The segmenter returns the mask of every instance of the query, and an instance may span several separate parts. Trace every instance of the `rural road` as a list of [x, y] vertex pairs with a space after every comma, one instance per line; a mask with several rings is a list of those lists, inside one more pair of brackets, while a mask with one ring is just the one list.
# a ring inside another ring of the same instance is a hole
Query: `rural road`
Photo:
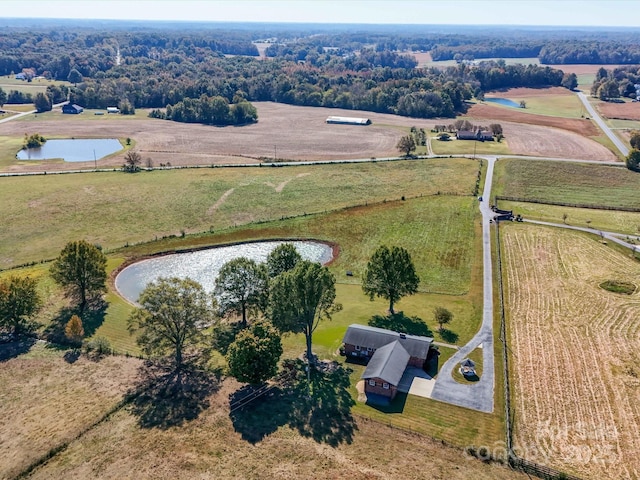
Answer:
[[[17, 114], [1, 120], [0, 119], [0, 123], [5, 123], [25, 116], [37, 113], [38, 112], [34, 109], [26, 112], [13, 112]], [[58, 108], [67, 103], [66, 101], [64, 102], [52, 105], [52, 108]], [[8, 112], [12, 112], [14, 111], [7, 109], [3, 109]]]
[[593, 119], [614, 144], [622, 154], [626, 157], [629, 153], [629, 149], [625, 145], [614, 133], [606, 124], [593, 107], [588, 100], [586, 95], [582, 92], [577, 92], [577, 95]]
[[[490, 221], [495, 214], [490, 208], [489, 202], [492, 185], [493, 173], [496, 157], [482, 157], [487, 160], [488, 164], [480, 209], [482, 216], [483, 272], [483, 312], [481, 328], [475, 336], [465, 345], [460, 348], [440, 369], [431, 395], [432, 399], [488, 413], [493, 412], [494, 404], [495, 371], [494, 364], [493, 307], [493, 283], [491, 237]], [[473, 349], [482, 346], [483, 359], [482, 374], [478, 382], [466, 384], [459, 383], [453, 379], [452, 373]]]

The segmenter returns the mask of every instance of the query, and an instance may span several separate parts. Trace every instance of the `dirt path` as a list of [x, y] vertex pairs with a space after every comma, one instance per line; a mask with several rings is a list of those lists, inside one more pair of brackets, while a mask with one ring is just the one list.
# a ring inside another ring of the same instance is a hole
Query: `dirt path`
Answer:
[[225, 201], [234, 191], [236, 189], [232, 188], [228, 190], [215, 202], [215, 204], [210, 207], [207, 211], [207, 215], [212, 215]]

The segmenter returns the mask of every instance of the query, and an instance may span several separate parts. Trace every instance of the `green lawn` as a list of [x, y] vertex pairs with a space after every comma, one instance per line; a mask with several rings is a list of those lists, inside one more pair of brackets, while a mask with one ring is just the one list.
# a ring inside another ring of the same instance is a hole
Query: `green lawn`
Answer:
[[[519, 104], [523, 99], [526, 103], [526, 108], [518, 110], [523, 113], [537, 114], [567, 118], [580, 118], [587, 113], [577, 95], [573, 94], [571, 95], [552, 95], [525, 97], [520, 97], [512, 100]], [[493, 102], [489, 105], [508, 109], [512, 107], [501, 105]], [[503, 98], [501, 93], [489, 95]], [[504, 98], [510, 98], [508, 94], [504, 94]]]
[[455, 134], [452, 134], [451, 140], [445, 141], [438, 140], [437, 138], [431, 138], [431, 144], [433, 153], [437, 155], [457, 155], [464, 154], [471, 155], [475, 152], [477, 154], [506, 155], [512, 153], [509, 149], [507, 139], [504, 139], [500, 142], [495, 141], [491, 142], [482, 142], [466, 140], [459, 140], [455, 139]]
[[[444, 193], [472, 196], [479, 166], [477, 161], [466, 159], [432, 159], [363, 164], [303, 166], [297, 167], [209, 168], [143, 172], [136, 174], [111, 172], [0, 178], [1, 223], [12, 227], [0, 230], [0, 268], [55, 257], [67, 241], [81, 239], [100, 244], [107, 250], [164, 236], [195, 232], [209, 232], [299, 215], [323, 212], [358, 205]], [[397, 236], [421, 225], [398, 224]], [[17, 149], [16, 141], [0, 137], [0, 146], [14, 143]], [[445, 222], [449, 213], [445, 210], [442, 214]]]
[[632, 208], [640, 208], [640, 175], [623, 167], [589, 164], [512, 159], [501, 159], [496, 165], [495, 170], [496, 176], [494, 180], [495, 194], [528, 200], [532, 200], [590, 205], [595, 207], [602, 206]]

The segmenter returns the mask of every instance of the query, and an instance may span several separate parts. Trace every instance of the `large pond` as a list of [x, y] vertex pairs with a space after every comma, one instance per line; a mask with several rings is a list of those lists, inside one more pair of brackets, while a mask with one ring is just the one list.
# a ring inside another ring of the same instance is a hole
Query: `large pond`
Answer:
[[[116, 288], [122, 296], [133, 303], [137, 302], [140, 294], [148, 284], [162, 277], [190, 278], [200, 283], [207, 292], [213, 292], [215, 281], [221, 267], [230, 260], [240, 257], [246, 257], [259, 262], [266, 261], [268, 254], [274, 250], [277, 246], [286, 242], [276, 241], [248, 243], [184, 253], [172, 254], [141, 261], [128, 266], [119, 273], [115, 281]], [[332, 247], [324, 243], [307, 241], [292, 241], [302, 258], [315, 262], [326, 263], [332, 259]]]
[[94, 161], [99, 160], [120, 150], [123, 148], [120, 142], [116, 139], [52, 139], [47, 141], [44, 145], [40, 147], [20, 150], [17, 155], [18, 160], [33, 160], [62, 159], [67, 162], [75, 162]]
[[488, 98], [484, 97], [486, 102], [495, 103], [506, 106], [511, 107], [520, 108], [520, 104], [512, 100], [498, 97]]

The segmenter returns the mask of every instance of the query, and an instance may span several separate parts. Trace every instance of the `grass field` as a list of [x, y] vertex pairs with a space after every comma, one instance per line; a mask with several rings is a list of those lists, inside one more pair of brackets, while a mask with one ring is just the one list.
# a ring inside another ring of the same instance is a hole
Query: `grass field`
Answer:
[[574, 473], [584, 478], [634, 478], [640, 469], [636, 446], [640, 443], [640, 398], [638, 365], [640, 298], [638, 292], [630, 296], [609, 292], [599, 287], [603, 281], [610, 280], [637, 283], [640, 273], [640, 266], [624, 255], [583, 234], [514, 223], [503, 228], [504, 274], [507, 287], [506, 303], [511, 347], [511, 367], [516, 450], [526, 458]]
[[143, 172], [134, 175], [117, 172], [0, 178], [0, 199], [3, 205], [0, 222], [12, 228], [0, 230], [0, 268], [56, 256], [67, 241], [83, 238], [109, 249], [173, 234], [218, 230], [295, 215], [317, 213], [353, 205], [442, 193], [469, 195], [473, 193], [479, 163], [466, 159], [429, 160], [345, 165], [304, 166], [287, 168], [200, 169]]
[[71, 86], [70, 82], [41, 79], [36, 79], [31, 82], [29, 82], [22, 80], [18, 80], [12, 77], [0, 77], [0, 87], [7, 93], [14, 90], [24, 93], [30, 93], [35, 97], [36, 94], [40, 92], [45, 93], [48, 85], [62, 85]]
[[551, 205], [520, 202], [500, 201], [498, 206], [502, 209], [513, 210], [515, 214], [520, 214], [527, 219], [542, 220], [557, 223], [564, 223], [568, 225], [593, 228], [595, 234], [599, 230], [616, 232], [629, 235], [640, 235], [640, 212], [629, 212], [605, 210], [577, 208]]
[[439, 155], [452, 155], [465, 154], [469, 155], [473, 153], [475, 148], [475, 154], [504, 155], [512, 153], [509, 149], [508, 142], [505, 138], [500, 142], [494, 141], [488, 142], [477, 142], [466, 140], [458, 140], [453, 137], [448, 141], [441, 141], [435, 138], [431, 140], [432, 149], [434, 154]]
[[[514, 96], [507, 92], [503, 94], [498, 92], [490, 95], [486, 95], [486, 98], [496, 97], [513, 99], [517, 104], [524, 100], [526, 103], [526, 109], [520, 109], [521, 113], [535, 114], [568, 118], [582, 118], [586, 113], [579, 98], [565, 89], [561, 94], [535, 95], [529, 95], [525, 94]], [[501, 108], [513, 109], [514, 107], [505, 106], [494, 103], [490, 103]]]
[[598, 206], [640, 208], [640, 199], [637, 194], [640, 189], [640, 175], [634, 173], [625, 168], [591, 164], [510, 159], [501, 159], [496, 165], [495, 194], [533, 200], [571, 203]]
[[[166, 428], [147, 424], [144, 407], [160, 415], [172, 415], [181, 419], [182, 411], [165, 412], [156, 409], [157, 405], [131, 404], [92, 428], [93, 424], [122, 397], [124, 390], [135, 385], [133, 376], [138, 360], [110, 356], [98, 362], [81, 358], [71, 365], [63, 360], [63, 353], [36, 346], [30, 353], [4, 362], [0, 374], [0, 410], [5, 428], [0, 430], [0, 444], [3, 448], [3, 460], [0, 464], [1, 478], [13, 478], [34, 461], [64, 442], [70, 442], [68, 448], [31, 473], [27, 478], [130, 478], [133, 471], [138, 477], [165, 479], [218, 478], [222, 479], [319, 478], [345, 479], [394, 478], [420, 479], [436, 478], [496, 480], [526, 478], [497, 465], [490, 465], [463, 457], [461, 449], [443, 445], [440, 441], [407, 433], [358, 416], [350, 417], [334, 431], [327, 431], [322, 423], [312, 422], [308, 428], [295, 422], [299, 414], [291, 403], [267, 401], [255, 403], [251, 409], [229, 415], [229, 397], [239, 386], [228, 379], [199, 401], [199, 412], [195, 417]], [[84, 430], [84, 435], [73, 441]]]
[[[0, 359], [0, 380], [0, 446], [3, 452], [0, 464], [0, 478], [13, 478], [31, 463], [63, 442], [70, 441], [86, 428], [97, 421], [120, 400], [137, 375], [138, 359], [108, 357], [99, 362], [81, 358], [73, 364], [62, 359], [65, 352], [48, 348], [42, 343], [38, 343], [25, 355], [10, 360]], [[0, 346], [0, 355], [6, 352], [6, 346]]]

